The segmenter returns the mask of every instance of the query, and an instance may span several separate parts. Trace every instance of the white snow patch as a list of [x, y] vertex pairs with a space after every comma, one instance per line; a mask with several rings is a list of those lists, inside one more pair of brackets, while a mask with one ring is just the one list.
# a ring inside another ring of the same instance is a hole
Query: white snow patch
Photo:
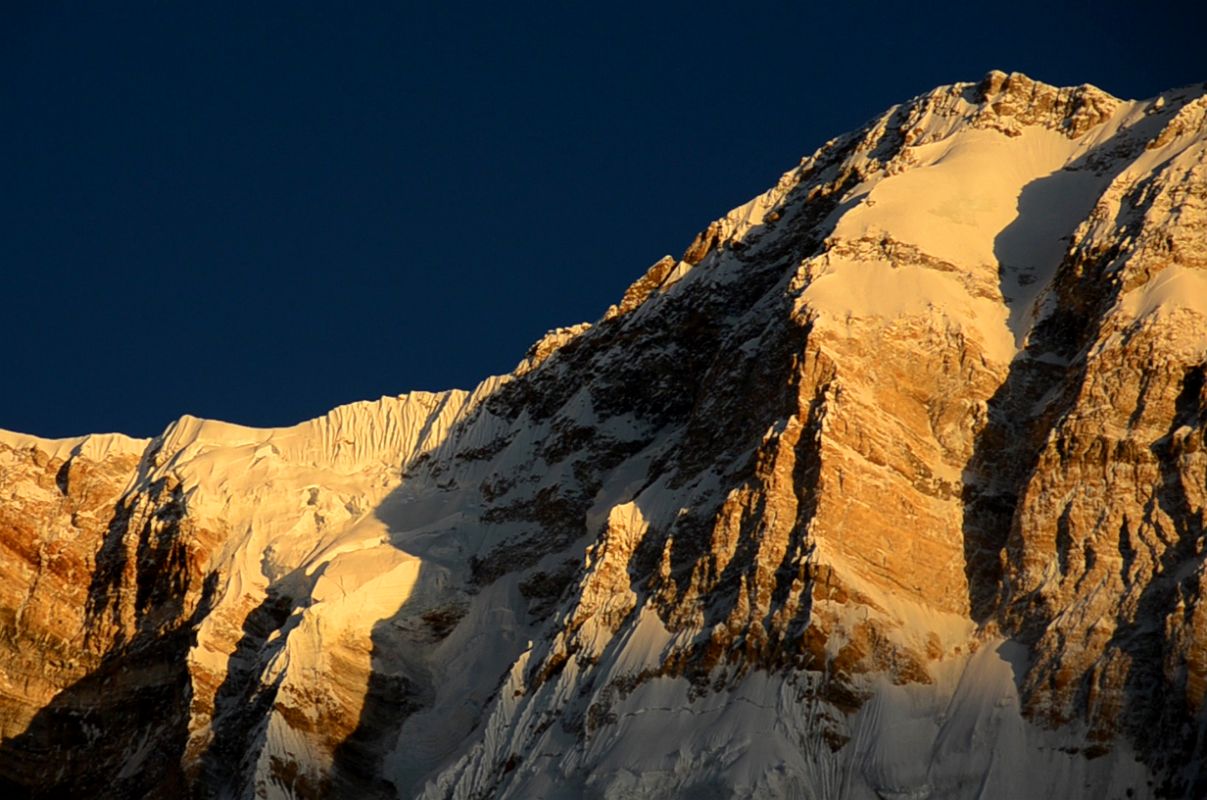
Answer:
[[801, 300], [810, 310], [821, 312], [835, 320], [859, 319], [890, 321], [909, 316], [922, 316], [960, 320], [968, 330], [974, 332], [990, 358], [1008, 363], [1016, 353], [1014, 337], [1006, 326], [1007, 308], [993, 299], [970, 295], [958, 274], [912, 265], [894, 268], [882, 261], [849, 260], [829, 255], [827, 265], [802, 293]]

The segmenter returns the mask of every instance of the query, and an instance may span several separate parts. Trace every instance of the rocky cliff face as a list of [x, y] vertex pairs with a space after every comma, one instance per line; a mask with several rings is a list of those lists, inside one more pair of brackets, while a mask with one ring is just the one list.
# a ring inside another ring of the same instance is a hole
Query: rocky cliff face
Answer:
[[512, 373], [465, 392], [417, 394], [348, 406], [290, 429], [260, 430], [184, 418], [154, 440], [99, 437], [54, 441], [0, 433], [0, 782], [33, 795], [479, 798], [749, 796], [836, 798], [1198, 797], [1207, 794], [1204, 507], [1207, 489], [1207, 96], [1202, 86], [1124, 102], [1091, 87], [1064, 89], [994, 72], [979, 83], [938, 88], [821, 147], [769, 191], [708, 226], [681, 257], [660, 259], [598, 323], [551, 332]]

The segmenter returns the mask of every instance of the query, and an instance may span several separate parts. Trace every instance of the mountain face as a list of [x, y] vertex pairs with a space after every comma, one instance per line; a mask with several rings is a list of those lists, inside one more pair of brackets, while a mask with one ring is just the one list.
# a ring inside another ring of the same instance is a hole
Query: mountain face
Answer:
[[660, 259], [598, 323], [550, 332], [513, 372], [467, 392], [419, 393], [346, 406], [291, 428], [264, 430], [184, 417], [150, 441], [110, 435], [53, 441], [0, 432], [0, 783], [12, 796], [506, 798], [1106, 798], [1207, 796], [1207, 540], [1207, 86], [1172, 91], [1148, 101], [1122, 101], [1092, 87], [1058, 88], [996, 71], [980, 81], [937, 88], [826, 144], [763, 194], [707, 227], [680, 258]]

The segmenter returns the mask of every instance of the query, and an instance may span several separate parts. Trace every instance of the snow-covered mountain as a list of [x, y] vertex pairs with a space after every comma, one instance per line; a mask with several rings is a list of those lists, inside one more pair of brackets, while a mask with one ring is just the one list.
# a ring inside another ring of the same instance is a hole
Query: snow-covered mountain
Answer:
[[674, 798], [1098, 798], [1207, 796], [1207, 539], [1207, 86], [1197, 86], [1124, 102], [1090, 86], [1062, 89], [995, 71], [979, 82], [939, 87], [822, 146], [768, 191], [708, 226], [681, 257], [658, 260], [597, 323], [548, 333], [510, 375], [488, 379], [471, 392], [417, 393], [350, 405], [288, 429], [256, 429], [185, 417], [150, 441], [110, 435], [51, 441], [0, 431], [0, 785], [17, 794], [127, 797]]

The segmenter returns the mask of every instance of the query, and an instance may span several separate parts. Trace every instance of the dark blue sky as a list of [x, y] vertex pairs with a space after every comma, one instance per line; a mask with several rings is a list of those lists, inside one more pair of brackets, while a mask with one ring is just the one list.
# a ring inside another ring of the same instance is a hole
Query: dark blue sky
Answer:
[[486, 374], [508, 371], [547, 328], [597, 318], [653, 260], [680, 251], [707, 222], [764, 189], [804, 154], [891, 105], [941, 83], [977, 79], [991, 68], [1018, 70], [1057, 85], [1090, 82], [1121, 96], [1142, 96], [1207, 78], [1203, 12], [1192, 3], [967, 3], [932, 12], [919, 3], [731, 3], [633, 4], [208, 2], [4, 3], [0, 16], [0, 427], [53, 436], [112, 430], [148, 436], [184, 412], [258, 425], [290, 424], [344, 402], [421, 388], [469, 387]]

